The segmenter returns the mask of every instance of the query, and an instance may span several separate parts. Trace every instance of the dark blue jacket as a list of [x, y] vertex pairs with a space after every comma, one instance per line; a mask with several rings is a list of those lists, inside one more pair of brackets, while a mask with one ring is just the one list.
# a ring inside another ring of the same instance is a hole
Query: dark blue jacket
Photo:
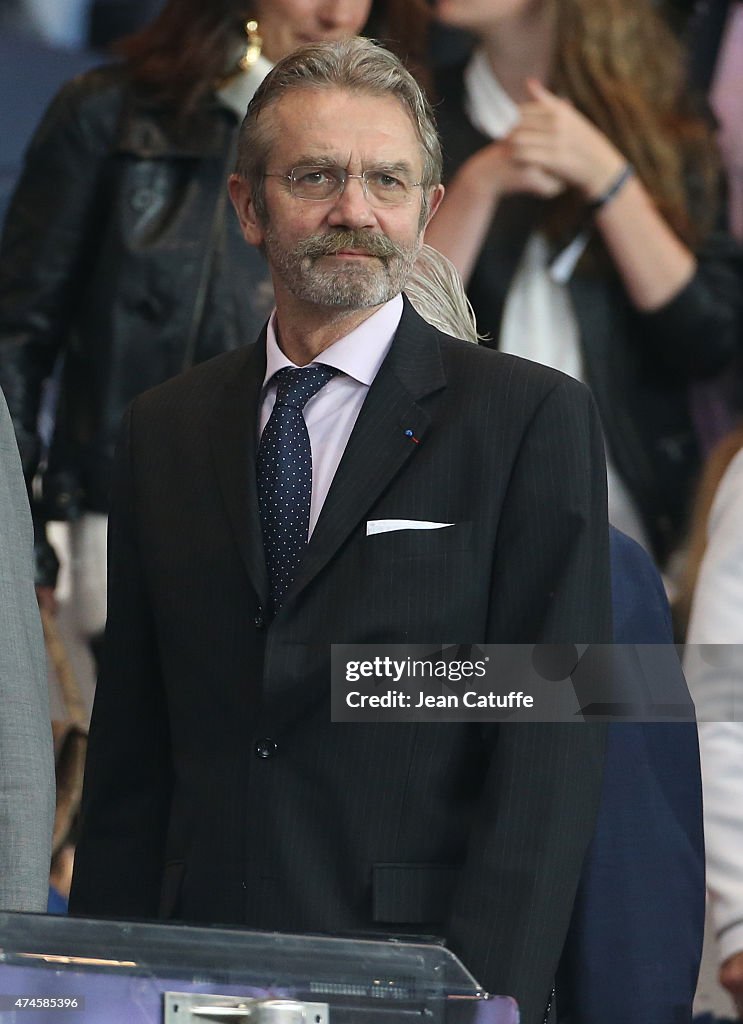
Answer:
[[[608, 730], [605, 774], [596, 834], [584, 867], [557, 986], [558, 1019], [568, 1024], [686, 1024], [692, 1019], [692, 1004], [700, 962], [704, 921], [704, 857], [700, 775], [696, 726], [689, 723], [627, 723], [612, 723]], [[615, 643], [672, 644], [669, 607], [660, 578], [647, 554], [632, 540], [612, 528], [611, 557]], [[669, 673], [682, 701], [689, 698], [680, 668], [674, 680], [674, 661], [669, 659]]]

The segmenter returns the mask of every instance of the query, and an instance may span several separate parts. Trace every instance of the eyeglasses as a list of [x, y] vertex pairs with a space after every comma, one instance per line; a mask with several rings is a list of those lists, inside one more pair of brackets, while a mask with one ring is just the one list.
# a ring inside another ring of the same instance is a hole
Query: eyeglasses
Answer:
[[325, 166], [303, 165], [294, 168], [287, 174], [274, 174], [266, 173], [265, 177], [275, 177], [290, 181], [290, 193], [298, 199], [313, 201], [323, 201], [342, 195], [349, 178], [360, 179], [366, 200], [373, 206], [397, 206], [409, 203], [412, 197], [412, 190], [422, 186], [422, 182], [409, 183], [396, 171], [382, 168], [366, 170], [360, 175], [351, 174], [339, 166]]

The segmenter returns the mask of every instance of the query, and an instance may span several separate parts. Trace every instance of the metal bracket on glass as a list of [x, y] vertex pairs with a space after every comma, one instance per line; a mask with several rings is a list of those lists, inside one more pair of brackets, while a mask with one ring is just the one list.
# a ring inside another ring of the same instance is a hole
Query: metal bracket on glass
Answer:
[[305, 1002], [288, 998], [253, 998], [241, 996], [188, 992], [164, 992], [164, 1024], [205, 1024], [209, 1022], [248, 1022], [252, 1024], [329, 1024], [328, 1003]]

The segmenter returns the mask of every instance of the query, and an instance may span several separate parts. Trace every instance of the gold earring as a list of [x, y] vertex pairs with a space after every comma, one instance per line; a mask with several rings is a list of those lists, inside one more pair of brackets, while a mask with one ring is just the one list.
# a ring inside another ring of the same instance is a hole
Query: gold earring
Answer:
[[246, 71], [253, 67], [253, 66], [261, 55], [263, 40], [258, 31], [258, 22], [255, 20], [248, 20], [245, 25], [245, 33], [247, 37], [247, 44], [245, 52], [238, 63], [241, 70]]

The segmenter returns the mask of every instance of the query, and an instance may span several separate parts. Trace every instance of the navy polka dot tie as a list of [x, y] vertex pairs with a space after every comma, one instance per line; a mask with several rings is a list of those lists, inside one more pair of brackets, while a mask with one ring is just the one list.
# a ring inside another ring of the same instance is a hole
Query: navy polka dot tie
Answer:
[[265, 555], [269, 578], [273, 610], [277, 611], [297, 573], [308, 540], [312, 481], [312, 461], [310, 441], [303, 413], [304, 405], [339, 371], [329, 366], [318, 365], [302, 368], [282, 368], [274, 376], [278, 386], [275, 405], [261, 437], [257, 462], [258, 499]]

